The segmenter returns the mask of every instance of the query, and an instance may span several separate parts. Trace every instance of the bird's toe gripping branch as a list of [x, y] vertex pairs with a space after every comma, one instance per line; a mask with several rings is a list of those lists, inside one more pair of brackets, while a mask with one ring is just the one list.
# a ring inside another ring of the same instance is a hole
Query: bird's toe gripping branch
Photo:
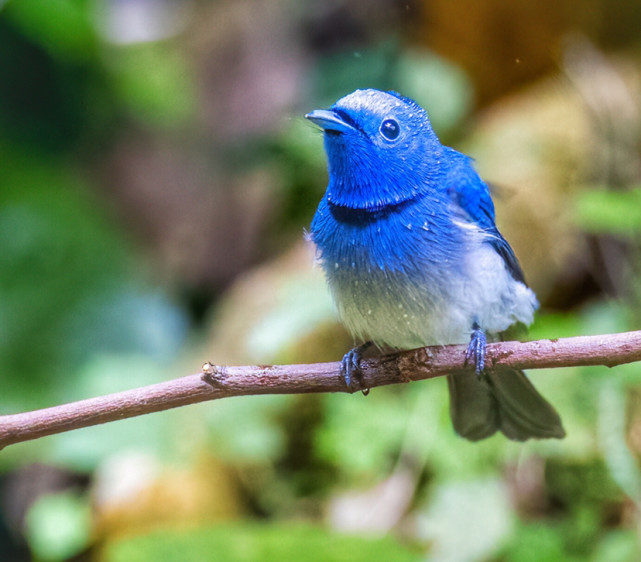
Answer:
[[472, 364], [474, 365], [476, 374], [480, 375], [483, 371], [485, 367], [485, 363], [487, 340], [485, 333], [478, 324], [474, 323], [471, 335], [470, 340], [465, 357], [465, 365]]
[[362, 372], [360, 365], [363, 353], [372, 345], [372, 342], [367, 342], [359, 346], [355, 347], [345, 354], [341, 362], [341, 373], [348, 388], [353, 392], [360, 390], [366, 395], [369, 394], [369, 388], [363, 388]]

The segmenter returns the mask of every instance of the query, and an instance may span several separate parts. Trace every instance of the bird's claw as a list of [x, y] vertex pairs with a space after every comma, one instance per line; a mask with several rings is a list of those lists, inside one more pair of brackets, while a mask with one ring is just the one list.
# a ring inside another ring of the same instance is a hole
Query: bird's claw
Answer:
[[341, 373], [347, 386], [352, 393], [360, 389], [364, 395], [369, 394], [369, 388], [363, 388], [363, 382], [362, 371], [360, 365], [363, 353], [373, 344], [371, 342], [367, 342], [352, 349], [345, 354], [341, 362]]
[[485, 332], [476, 324], [474, 324], [468, 347], [465, 356], [465, 365], [472, 364], [474, 365], [476, 375], [480, 375], [483, 371], [485, 367], [486, 350], [487, 342]]

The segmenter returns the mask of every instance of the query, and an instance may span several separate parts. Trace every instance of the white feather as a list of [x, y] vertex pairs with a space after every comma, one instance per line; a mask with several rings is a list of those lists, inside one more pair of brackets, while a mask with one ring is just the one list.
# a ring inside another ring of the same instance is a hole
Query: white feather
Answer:
[[502, 259], [491, 245], [485, 242], [487, 236], [477, 227], [464, 222], [466, 228], [472, 230], [461, 270], [452, 275], [452, 268], [439, 267], [438, 263], [425, 272], [425, 279], [421, 283], [382, 272], [358, 272], [354, 275], [330, 278], [330, 285], [341, 319], [349, 330], [360, 339], [373, 341], [380, 346], [384, 345], [403, 349], [429, 345], [464, 343], [468, 342], [474, 322], [490, 335], [502, 332], [515, 323], [531, 324], [538, 304], [534, 293], [522, 283], [513, 278]]

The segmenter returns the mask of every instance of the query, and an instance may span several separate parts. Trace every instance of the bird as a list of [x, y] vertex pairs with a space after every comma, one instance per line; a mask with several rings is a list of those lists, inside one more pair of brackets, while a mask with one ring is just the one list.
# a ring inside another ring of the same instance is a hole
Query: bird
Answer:
[[360, 364], [364, 351], [373, 344], [380, 349], [404, 350], [433, 345], [468, 344], [464, 363], [475, 368], [462, 368], [447, 375], [450, 398], [450, 415], [456, 434], [471, 441], [482, 440], [500, 431], [510, 440], [524, 441], [530, 438], [564, 438], [565, 432], [559, 414], [520, 370], [496, 365], [488, 369], [485, 360], [487, 340], [497, 340], [510, 326], [531, 324], [539, 302], [528, 284], [514, 252], [495, 224], [495, 209], [488, 185], [479, 176], [470, 157], [442, 144], [433, 129], [426, 111], [415, 101], [396, 92], [360, 88], [336, 101], [330, 108], [313, 110], [304, 117], [322, 129], [329, 181], [307, 234], [316, 247], [316, 258], [324, 273], [340, 319], [356, 341], [364, 342], [345, 353], [341, 369], [350, 390], [362, 389]]

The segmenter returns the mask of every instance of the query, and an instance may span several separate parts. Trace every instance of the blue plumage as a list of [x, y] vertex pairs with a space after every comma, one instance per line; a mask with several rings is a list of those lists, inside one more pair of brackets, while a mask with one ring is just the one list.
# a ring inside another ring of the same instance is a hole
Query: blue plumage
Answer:
[[[495, 226], [494, 208], [488, 187], [475, 172], [469, 157], [442, 145], [433, 131], [426, 112], [413, 101], [398, 94], [369, 90], [358, 90], [340, 100], [329, 110], [316, 110], [305, 116], [324, 129], [325, 148], [328, 158], [329, 184], [309, 230], [342, 321], [356, 337], [382, 345], [402, 349], [434, 344], [463, 343], [471, 337], [470, 356], [479, 371], [483, 370], [484, 333], [498, 334], [516, 322], [531, 323], [537, 302], [533, 292], [526, 286], [520, 266], [512, 250]], [[462, 436], [476, 440], [500, 430], [510, 438], [522, 440], [531, 437], [562, 437], [563, 430], [557, 413], [535, 390], [523, 374], [517, 371], [512, 378], [489, 372], [477, 377], [469, 371], [449, 376], [454, 427]], [[348, 354], [345, 364], [348, 368], [357, 356]]]

